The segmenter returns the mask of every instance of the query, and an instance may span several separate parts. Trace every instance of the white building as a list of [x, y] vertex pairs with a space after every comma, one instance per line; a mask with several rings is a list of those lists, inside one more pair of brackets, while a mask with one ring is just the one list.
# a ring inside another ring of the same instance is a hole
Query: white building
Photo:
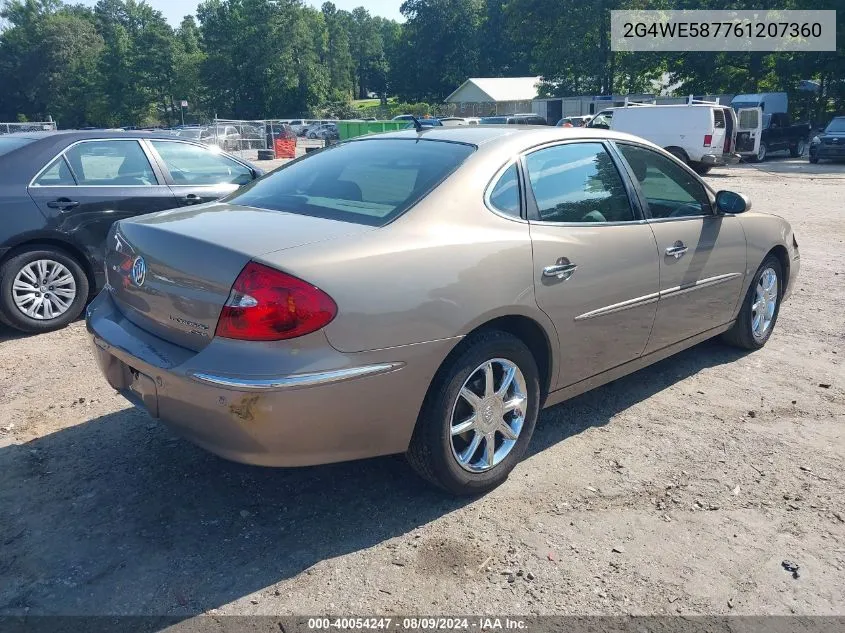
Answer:
[[445, 99], [445, 103], [456, 104], [456, 116], [485, 116], [497, 114], [530, 113], [532, 101], [538, 96], [538, 86], [542, 77], [513, 77], [509, 78], [471, 78], [467, 80]]

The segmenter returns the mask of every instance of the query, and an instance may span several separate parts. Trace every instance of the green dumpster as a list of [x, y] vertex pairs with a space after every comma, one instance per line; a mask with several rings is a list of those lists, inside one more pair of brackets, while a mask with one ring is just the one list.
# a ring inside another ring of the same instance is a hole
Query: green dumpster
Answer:
[[371, 121], [347, 120], [342, 120], [337, 122], [338, 131], [340, 140], [345, 140], [359, 136], [403, 129], [409, 125], [409, 121], [403, 120]]

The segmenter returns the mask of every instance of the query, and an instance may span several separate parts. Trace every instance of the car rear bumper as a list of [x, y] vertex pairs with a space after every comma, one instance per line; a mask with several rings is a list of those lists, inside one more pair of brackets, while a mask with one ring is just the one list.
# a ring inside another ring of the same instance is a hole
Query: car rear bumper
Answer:
[[[362, 353], [344, 354], [331, 347], [321, 331], [278, 347], [278, 358], [290, 368], [274, 374], [230, 375], [219, 362], [221, 349], [214, 350], [215, 343], [232, 346], [232, 341], [214, 339], [203, 351], [195, 352], [174, 345], [133, 325], [119, 311], [105, 290], [89, 306], [86, 320], [99, 367], [112, 387], [191, 442], [230, 460], [263, 466], [300, 466], [336, 462], [406, 451], [427, 388], [440, 363], [459, 338]], [[267, 354], [269, 343], [238, 344], [242, 350], [244, 345], [256, 345], [256, 354]]]

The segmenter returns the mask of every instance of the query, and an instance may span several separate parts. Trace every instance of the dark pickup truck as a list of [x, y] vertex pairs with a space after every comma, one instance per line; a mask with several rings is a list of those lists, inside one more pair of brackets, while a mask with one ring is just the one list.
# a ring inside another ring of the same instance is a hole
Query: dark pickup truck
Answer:
[[758, 162], [764, 161], [771, 152], [789, 150], [791, 157], [798, 157], [803, 155], [807, 144], [810, 131], [810, 123], [792, 124], [787, 113], [773, 113], [771, 114], [763, 114], [763, 122], [760, 147], [755, 157]]

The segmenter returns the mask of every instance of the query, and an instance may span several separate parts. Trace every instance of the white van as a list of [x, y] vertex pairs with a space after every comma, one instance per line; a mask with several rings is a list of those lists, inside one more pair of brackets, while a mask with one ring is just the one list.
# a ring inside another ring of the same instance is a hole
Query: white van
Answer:
[[729, 106], [712, 103], [693, 102], [688, 104], [672, 105], [631, 104], [622, 107], [606, 109], [596, 115], [587, 127], [608, 129], [629, 133], [650, 141], [662, 147], [700, 174], [706, 174], [713, 166], [738, 162], [739, 156], [735, 151], [737, 124], [736, 114]]

